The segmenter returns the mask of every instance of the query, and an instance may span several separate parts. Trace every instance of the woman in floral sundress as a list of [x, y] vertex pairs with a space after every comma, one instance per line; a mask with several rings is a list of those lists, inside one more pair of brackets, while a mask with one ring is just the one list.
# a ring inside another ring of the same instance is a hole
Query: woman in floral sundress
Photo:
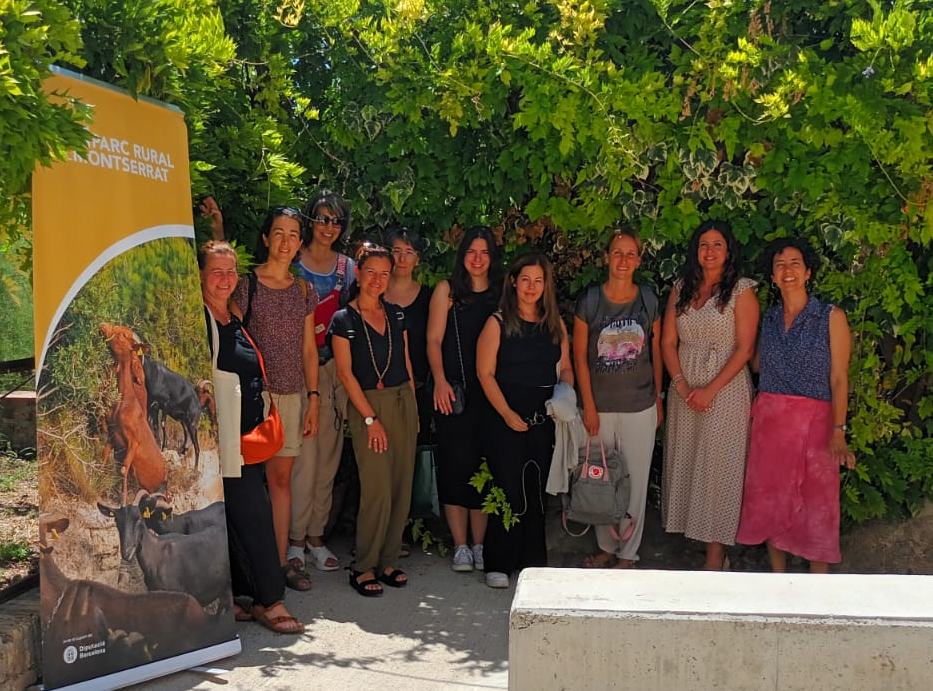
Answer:
[[753, 354], [760, 312], [752, 280], [741, 277], [738, 246], [727, 223], [706, 222], [692, 236], [681, 276], [675, 285], [666, 308], [662, 333], [662, 356], [671, 378], [662, 485], [662, 522], [667, 532], [678, 532], [707, 544], [704, 570], [722, 570], [726, 545], [734, 545], [741, 507], [752, 389], [747, 363]]

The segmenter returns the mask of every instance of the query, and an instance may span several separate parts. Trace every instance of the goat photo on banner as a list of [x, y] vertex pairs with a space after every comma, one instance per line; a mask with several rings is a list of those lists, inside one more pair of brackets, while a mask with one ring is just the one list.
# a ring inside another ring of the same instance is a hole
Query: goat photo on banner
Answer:
[[40, 495], [41, 625], [43, 640], [43, 681], [46, 689], [114, 689], [235, 654], [240, 650], [233, 619], [227, 539], [205, 323], [195, 258], [184, 121], [178, 111], [61, 72], [46, 86], [52, 94], [67, 93], [93, 106], [92, 140], [86, 153], [35, 171], [34, 182], [34, 259], [37, 360], [37, 420]]

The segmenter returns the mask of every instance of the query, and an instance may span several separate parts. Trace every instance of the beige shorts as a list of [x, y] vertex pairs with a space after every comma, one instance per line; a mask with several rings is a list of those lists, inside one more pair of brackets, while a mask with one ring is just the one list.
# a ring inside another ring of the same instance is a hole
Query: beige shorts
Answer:
[[284, 429], [284, 444], [282, 448], [275, 456], [294, 457], [298, 455], [301, 447], [303, 426], [303, 400], [306, 394], [300, 393], [293, 394], [271, 394], [279, 413]]

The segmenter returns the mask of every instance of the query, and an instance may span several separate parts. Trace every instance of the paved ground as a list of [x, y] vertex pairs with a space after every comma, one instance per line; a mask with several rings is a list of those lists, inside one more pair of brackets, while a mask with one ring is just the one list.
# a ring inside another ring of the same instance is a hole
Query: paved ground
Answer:
[[[514, 588], [495, 590], [485, 587], [482, 573], [460, 574], [451, 571], [449, 558], [415, 548], [412, 556], [399, 562], [410, 575], [410, 585], [400, 590], [387, 588], [383, 598], [363, 599], [348, 586], [346, 571], [323, 573], [312, 569], [313, 589], [307, 593], [288, 591], [286, 602], [290, 610], [310, 626], [302, 637], [279, 636], [251, 622], [237, 625], [244, 652], [233, 658], [216, 662], [213, 666], [229, 673], [212, 678], [204, 674], [188, 671], [132, 687], [137, 690], [160, 691], [216, 690], [222, 688], [261, 690], [379, 688], [402, 688], [413, 691], [440, 689], [506, 689], [508, 685], [508, 615]], [[702, 546], [677, 536], [664, 535], [656, 509], [648, 514], [641, 556], [645, 568], [696, 568], [703, 560]], [[580, 566], [584, 556], [596, 550], [591, 534], [578, 539], [567, 536], [560, 527], [556, 506], [549, 513], [549, 558], [552, 566]], [[348, 558], [350, 542], [346, 536], [332, 539], [331, 546], [344, 561]], [[760, 563], [761, 554], [753, 552], [738, 561]], [[430, 526], [437, 534], [444, 530], [442, 522]]]
[[[297, 689], [402, 688], [413, 691], [433, 689], [507, 689], [508, 615], [513, 589], [495, 591], [484, 586], [481, 572], [460, 575], [449, 570], [449, 559], [415, 550], [412, 556], [399, 562], [411, 577], [408, 588], [388, 589], [381, 598], [362, 598], [349, 587], [346, 571], [312, 573], [314, 588], [307, 593], [287, 592], [286, 602], [291, 611], [310, 626], [302, 637], [277, 635], [254, 623], [238, 624], [243, 653], [212, 665], [230, 672], [217, 680], [189, 671], [134, 687], [154, 691], [177, 691], [195, 689], [218, 689], [225, 681], [230, 689]], [[344, 559], [348, 554], [349, 542], [335, 539], [330, 546]]]

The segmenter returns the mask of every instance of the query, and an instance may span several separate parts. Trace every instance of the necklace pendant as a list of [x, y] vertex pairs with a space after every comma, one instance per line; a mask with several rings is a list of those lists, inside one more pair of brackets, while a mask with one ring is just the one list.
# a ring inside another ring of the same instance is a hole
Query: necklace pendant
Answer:
[[377, 383], [376, 388], [380, 390], [384, 388], [384, 385], [381, 379]]

